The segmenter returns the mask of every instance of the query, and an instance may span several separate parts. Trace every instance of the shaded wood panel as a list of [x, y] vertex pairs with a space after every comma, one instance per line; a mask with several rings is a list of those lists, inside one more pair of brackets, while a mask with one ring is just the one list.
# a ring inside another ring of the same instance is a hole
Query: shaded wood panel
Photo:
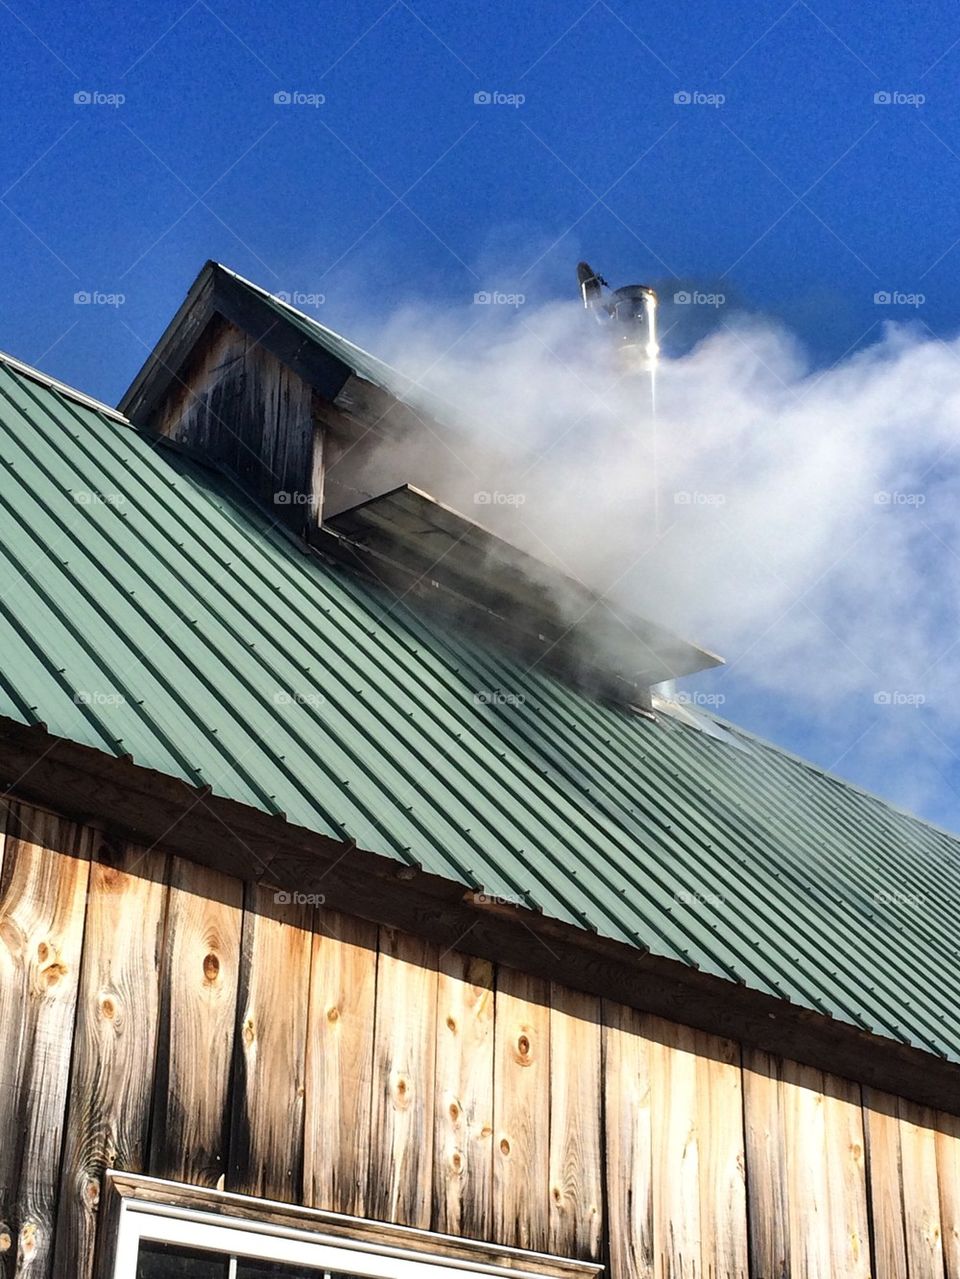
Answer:
[[935, 1116], [935, 1141], [945, 1276], [949, 1279], [960, 1279], [960, 1118], [938, 1111]]
[[164, 854], [131, 848], [115, 851], [102, 844], [91, 867], [65, 1146], [60, 1187], [55, 1274], [90, 1276], [95, 1251], [98, 1206], [103, 1174], [109, 1166], [142, 1173], [146, 1164], [160, 991], [160, 962], [166, 894]]
[[799, 1273], [813, 1277], [843, 1275], [869, 1277], [871, 1264], [863, 1126], [858, 1085], [791, 1062], [782, 1062], [763, 1053], [747, 1052], [744, 1056], [744, 1085], [752, 1265], [755, 1275], [780, 1277]]
[[654, 1272], [651, 1087], [650, 1070], [650, 1044], [643, 1027], [643, 1014], [613, 1001], [603, 1001], [604, 1112], [605, 1116], [607, 1233], [609, 1242], [609, 1263], [612, 1279], [651, 1279]]
[[739, 1044], [696, 1031], [693, 1047], [697, 1053], [697, 1126], [698, 1130], [701, 1243], [701, 1275], [731, 1279], [747, 1279], [749, 1251], [746, 1212], [746, 1163], [743, 1121], [743, 1090]]
[[60, 1164], [93, 832], [48, 814], [18, 804], [12, 811], [11, 830], [6, 839], [0, 891], [0, 1275], [27, 1274], [45, 1279], [54, 1273], [52, 1269]]
[[228, 1190], [285, 1201], [302, 1199], [302, 1173], [306, 1044], [312, 939], [312, 908], [290, 901], [290, 894], [258, 885], [248, 885], [243, 928], [237, 1033], [235, 1039], [236, 1066], [233, 1093]]
[[698, 1279], [702, 1247], [700, 1199], [700, 1156], [698, 1118], [698, 1074], [693, 1030], [648, 1018], [645, 1023], [651, 1036], [650, 1055], [651, 1102], [654, 1118], [652, 1135], [654, 1274], [672, 1279]]
[[600, 1257], [603, 1222], [603, 1207], [601, 1125], [602, 1113], [600, 1002], [596, 997], [575, 992], [554, 983], [551, 988], [550, 1029], [550, 1214], [549, 1249], [555, 1254], [597, 1261]]
[[320, 909], [312, 944], [311, 979], [306, 1051], [305, 1086], [304, 1199], [309, 1206], [364, 1216], [372, 1141], [373, 1062], [378, 936], [376, 925], [331, 911]]
[[549, 1245], [550, 1225], [549, 1181], [550, 1173], [550, 990], [546, 981], [502, 966], [497, 973], [494, 1108], [494, 1236], [499, 1243], [546, 1252]]
[[375, 1024], [375, 1079], [373, 1113], [374, 1145], [367, 1196], [368, 1215], [379, 1219], [429, 1229], [432, 1205], [433, 1116], [435, 1077], [437, 984], [437, 951], [433, 945], [405, 933], [381, 929]]
[[641, 1023], [649, 1037], [650, 1106], [652, 1114], [653, 1216], [654, 1276], [721, 1276], [737, 1279], [748, 1275], [748, 1261], [742, 1083], [738, 1046], [728, 1041], [649, 1017]]
[[192, 354], [149, 420], [151, 427], [230, 469], [250, 493], [275, 511], [277, 518], [301, 531], [317, 521], [322, 491], [322, 441], [320, 428], [314, 424], [312, 387], [256, 339], [217, 316], [205, 328]]
[[935, 1112], [899, 1098], [866, 1088], [863, 1095], [874, 1239], [876, 1279], [944, 1279], [944, 1255], [941, 1225]]
[[493, 1231], [494, 978], [493, 964], [452, 951], [441, 957], [438, 977], [436, 1076], [434, 1119], [434, 1230], [488, 1239]]
[[149, 1169], [152, 1174], [203, 1186], [221, 1185], [227, 1169], [229, 1083], [236, 1017], [242, 919], [243, 885], [236, 879], [176, 858], [172, 863], [162, 966], [161, 1003], [154, 1113], [152, 1122]]

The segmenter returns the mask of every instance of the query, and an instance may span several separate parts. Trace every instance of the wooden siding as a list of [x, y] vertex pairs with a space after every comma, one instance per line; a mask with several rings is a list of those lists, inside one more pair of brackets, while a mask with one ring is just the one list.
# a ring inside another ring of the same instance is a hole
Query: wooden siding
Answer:
[[226, 467], [251, 495], [275, 513], [277, 519], [301, 532], [318, 522], [323, 490], [322, 430], [314, 420], [314, 390], [259, 342], [218, 316], [205, 331], [187, 363], [149, 419], [149, 428]]
[[104, 1169], [148, 1172], [179, 1181], [605, 1263], [612, 1279], [907, 1279], [960, 1279], [960, 1120], [840, 1078], [489, 962], [279, 894], [151, 850], [116, 846], [93, 830], [16, 804], [0, 822], [0, 1277], [92, 1278]]

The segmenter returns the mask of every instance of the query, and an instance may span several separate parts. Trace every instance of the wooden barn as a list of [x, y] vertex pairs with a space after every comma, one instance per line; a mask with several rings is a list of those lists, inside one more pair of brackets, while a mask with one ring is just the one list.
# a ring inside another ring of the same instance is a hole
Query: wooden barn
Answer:
[[434, 481], [403, 461], [443, 447], [443, 407], [382, 362], [226, 269], [209, 263], [116, 411], [8, 357], [0, 357], [0, 774], [4, 789], [0, 884], [0, 1275], [47, 1279], [253, 1279], [359, 1275], [368, 1279], [960, 1279], [960, 979], [957, 934], [959, 840], [716, 718], [656, 694], [655, 686], [718, 661], [652, 622], [615, 616], [584, 589], [424, 492]]

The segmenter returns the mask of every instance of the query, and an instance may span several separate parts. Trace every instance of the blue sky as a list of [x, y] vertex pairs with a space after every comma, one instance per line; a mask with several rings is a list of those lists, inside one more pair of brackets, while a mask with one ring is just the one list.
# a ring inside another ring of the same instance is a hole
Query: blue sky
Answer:
[[[574, 264], [585, 254], [618, 282], [638, 277], [668, 288], [680, 281], [723, 292], [734, 305], [785, 321], [823, 368], [877, 338], [884, 319], [900, 318], [929, 336], [955, 337], [960, 289], [960, 112], [960, 10], [940, 0], [916, 4], [709, 0], [694, 6], [621, 0], [561, 0], [549, 5], [462, 5], [436, 0], [361, 0], [349, 5], [218, 3], [119, 5], [1, 0], [0, 17], [6, 92], [0, 216], [5, 302], [0, 314], [0, 347], [111, 402], [119, 398], [204, 260], [215, 257], [271, 289], [325, 293], [324, 321], [382, 315], [411, 299], [457, 306], [481, 287], [517, 288], [536, 301], [572, 294]], [[727, 712], [826, 764], [835, 762], [836, 737], [744, 690]], [[923, 806], [932, 817], [960, 826], [957, 759], [951, 755], [934, 775]], [[883, 768], [846, 754], [841, 770], [883, 790]], [[76, 292], [123, 295], [123, 305], [76, 306]], [[913, 300], [878, 304], [878, 292]]]

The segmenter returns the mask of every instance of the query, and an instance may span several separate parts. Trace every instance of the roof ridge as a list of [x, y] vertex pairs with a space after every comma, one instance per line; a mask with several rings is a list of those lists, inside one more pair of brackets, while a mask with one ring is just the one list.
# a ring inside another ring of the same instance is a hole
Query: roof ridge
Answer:
[[[826, 780], [834, 783], [916, 824], [937, 832], [955, 844], [960, 845], [960, 832], [953, 831], [904, 807], [885, 796], [872, 791], [848, 778], [753, 731], [718, 714], [698, 708], [700, 712], [731, 733], [790, 760]], [[694, 725], [684, 725], [697, 731]]]
[[5, 365], [14, 371], [74, 401], [108, 416], [126, 425], [132, 425], [127, 417], [114, 407], [30, 365], [7, 352], [0, 350], [0, 364]]

